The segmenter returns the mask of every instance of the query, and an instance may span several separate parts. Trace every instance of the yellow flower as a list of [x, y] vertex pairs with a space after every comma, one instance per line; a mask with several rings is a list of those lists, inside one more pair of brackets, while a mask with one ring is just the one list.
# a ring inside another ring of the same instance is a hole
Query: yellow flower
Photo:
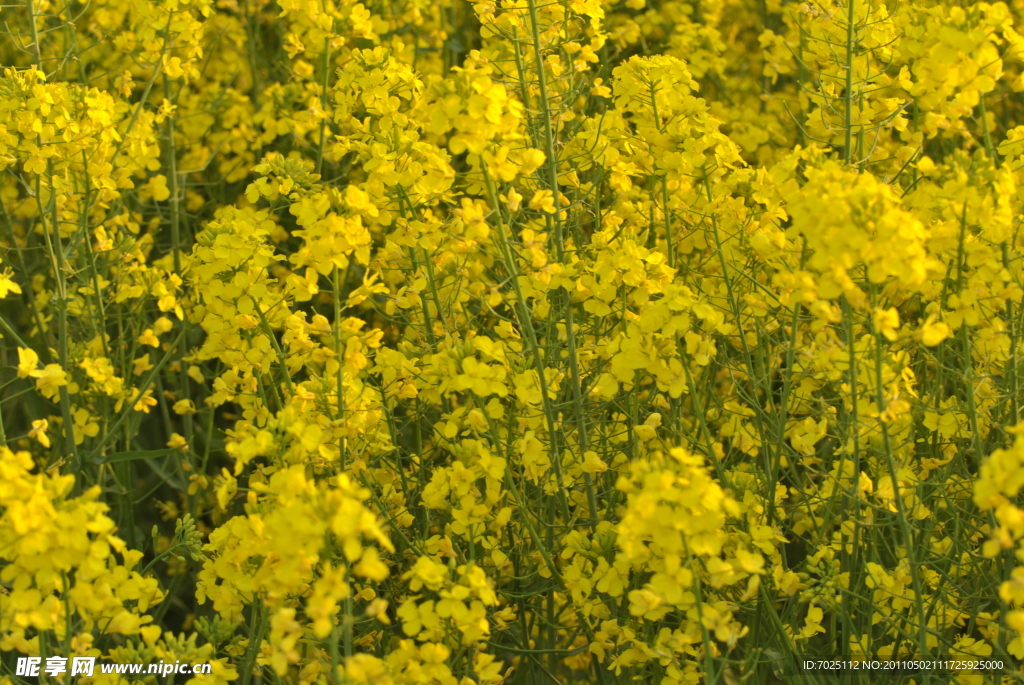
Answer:
[[73, 410], [74, 426], [74, 433], [75, 443], [79, 445], [83, 443], [86, 437], [95, 437], [99, 432], [99, 424], [91, 415], [88, 409], [80, 407]]
[[530, 209], [537, 211], [542, 211], [548, 213], [554, 213], [556, 210], [554, 203], [554, 196], [551, 190], [543, 189], [536, 192], [529, 202]]
[[148, 328], [138, 337], [137, 342], [141, 345], [148, 345], [158, 349], [159, 346], [159, 340], [154, 333], [153, 329]]
[[516, 212], [519, 210], [523, 196], [517, 192], [515, 188], [510, 188], [505, 194], [501, 195], [499, 199], [506, 204], [506, 206], [510, 212]]
[[45, 447], [49, 448], [51, 445], [50, 441], [46, 433], [48, 426], [48, 419], [40, 419], [32, 422], [32, 428], [28, 436], [34, 438]]
[[899, 316], [896, 308], [891, 308], [884, 310], [879, 308], [874, 310], [873, 315], [873, 321], [876, 331], [882, 335], [888, 340], [893, 341], [898, 337], [897, 329], [899, 325]]
[[31, 375], [37, 378], [36, 385], [43, 396], [51, 400], [56, 398], [60, 387], [68, 386], [66, 372], [61, 368], [59, 364], [48, 364], [40, 371], [34, 371]]
[[134, 401], [133, 406], [133, 410], [149, 414], [150, 408], [157, 405], [157, 400], [151, 396], [151, 390], [147, 390], [139, 396], [138, 389], [133, 392], [133, 398], [138, 397]]
[[170, 196], [170, 191], [167, 185], [167, 176], [160, 174], [153, 177], [148, 184], [148, 190], [156, 201], [161, 202], [166, 201]]
[[935, 315], [931, 315], [926, 320], [919, 332], [920, 339], [925, 346], [930, 347], [935, 347], [943, 341], [951, 336], [952, 332], [949, 326], [943, 322], [937, 321]]
[[18, 378], [26, 378], [38, 375], [39, 357], [33, 350], [19, 347], [18, 352], [19, 361], [18, 366]]
[[11, 292], [20, 294], [22, 291], [20, 287], [13, 279], [13, 273], [9, 270], [5, 270], [4, 272], [0, 272], [0, 299], [4, 298]]
[[196, 409], [193, 401], [189, 399], [184, 399], [176, 402], [173, 406], [173, 411], [180, 415], [185, 415], [195, 413]]

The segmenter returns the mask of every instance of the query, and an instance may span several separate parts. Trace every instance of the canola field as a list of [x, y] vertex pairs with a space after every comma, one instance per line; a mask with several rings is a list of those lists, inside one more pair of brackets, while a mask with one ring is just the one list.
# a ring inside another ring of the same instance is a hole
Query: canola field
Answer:
[[[0, 20], [0, 684], [423, 685], [1024, 683], [1024, 235], [1024, 1], [891, 0], [4, 0]], [[73, 657], [118, 664], [207, 664], [209, 674], [72, 673]]]

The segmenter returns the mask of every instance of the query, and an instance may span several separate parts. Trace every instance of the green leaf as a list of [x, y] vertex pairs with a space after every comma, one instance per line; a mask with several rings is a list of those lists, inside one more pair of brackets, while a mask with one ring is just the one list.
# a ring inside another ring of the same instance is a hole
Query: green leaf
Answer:
[[161, 448], [163, 449], [119, 452], [110, 454], [105, 457], [96, 457], [93, 461], [97, 464], [105, 464], [137, 460], [142, 460], [166, 456], [175, 452], [177, 448]]

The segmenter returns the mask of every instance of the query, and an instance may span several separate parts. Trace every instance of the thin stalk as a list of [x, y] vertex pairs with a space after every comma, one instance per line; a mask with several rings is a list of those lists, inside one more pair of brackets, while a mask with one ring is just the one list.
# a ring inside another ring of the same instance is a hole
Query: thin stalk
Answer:
[[[882, 342], [883, 337], [872, 322], [872, 331], [874, 338], [874, 347], [875, 399], [879, 414], [878, 421], [882, 433], [885, 461], [893, 489], [898, 521], [909, 568], [915, 571], [920, 568], [916, 558], [913, 534], [909, 524], [908, 515], [899, 484], [898, 473], [894, 458], [888, 426], [882, 415], [885, 409], [885, 399], [882, 369]], [[926, 658], [930, 652], [927, 641], [927, 623], [924, 607], [921, 575], [916, 572], [911, 572], [912, 584], [915, 595], [914, 602], [918, 617], [918, 647], [921, 657]], [[925, 674], [925, 683], [931, 682], [930, 676]], [[874, 291], [872, 293], [872, 305], [875, 305]]]
[[42, 61], [41, 52], [38, 29], [36, 23], [36, 16], [34, 0], [26, 0], [27, 8], [29, 16], [29, 22], [31, 35], [33, 43], [32, 44], [37, 69], [42, 70]]
[[[179, 185], [179, 178], [175, 132], [175, 118], [172, 114], [166, 118], [167, 154], [170, 199], [171, 227], [171, 247], [174, 271], [184, 281], [181, 259], [182, 248], [181, 225], [181, 189]], [[187, 371], [187, 365], [183, 360], [188, 354], [188, 337], [190, 325], [189, 317], [185, 316], [181, 323], [185, 333], [181, 346], [177, 349], [176, 360], [179, 366], [182, 400], [191, 401], [191, 381]], [[193, 414], [187, 412], [182, 418], [189, 461], [194, 465], [193, 458], [196, 454], [194, 446], [195, 427]], [[171, 94], [169, 79], [164, 75], [164, 89], [166, 94], [171, 96], [171, 101], [174, 106], [177, 102], [177, 93]], [[194, 508], [194, 496], [190, 495], [189, 510]]]
[[[328, 35], [324, 40], [324, 48], [323, 73], [321, 87], [321, 108], [326, 109], [329, 95], [330, 61], [330, 36]], [[319, 144], [317, 148], [316, 169], [316, 174], [322, 174], [323, 161], [326, 139], [327, 119], [323, 118], [320, 122], [319, 133]]]
[[289, 392], [293, 393], [294, 389], [290, 373], [286, 361], [287, 358], [282, 349], [275, 333], [269, 323], [256, 298], [249, 296], [254, 305], [255, 310], [258, 314], [265, 333], [268, 337], [278, 357], [282, 370], [286, 386], [288, 387]]
[[853, 126], [853, 66], [855, 37], [855, 18], [854, 14], [855, 0], [847, 0], [847, 26], [845, 76], [844, 108], [844, 126], [845, 130], [844, 155], [845, 164], [850, 164], [852, 160]]
[[340, 442], [340, 468], [343, 472], [347, 467], [347, 440], [344, 434], [347, 430], [345, 426], [346, 404], [344, 393], [344, 363], [345, 357], [341, 337], [341, 288], [343, 284], [339, 277], [339, 269], [335, 265], [332, 276], [334, 308], [333, 335], [338, 366], [336, 377], [337, 391], [336, 411], [343, 433]]
[[555, 471], [558, 488], [557, 498], [564, 517], [567, 523], [572, 519], [568, 507], [562, 467], [562, 456], [557, 447], [554, 412], [549, 395], [545, 371], [545, 365], [536, 336], [531, 315], [525, 300], [519, 280], [519, 270], [509, 247], [508, 239], [493, 183], [485, 166], [484, 175], [491, 206], [496, 216], [499, 230], [499, 240], [504, 260], [516, 293], [521, 325], [524, 329], [529, 343], [538, 377], [552, 448], [552, 462]]
[[[49, 181], [49, 200], [50, 228], [53, 232], [52, 239], [46, 227], [41, 203], [42, 197], [41, 179], [36, 178], [36, 199], [48, 251], [53, 262], [54, 276], [59, 303], [57, 307], [58, 329], [58, 362], [63, 372], [68, 373], [68, 323], [67, 319], [68, 289], [65, 271], [65, 262], [60, 231], [56, 192], [53, 185], [53, 163], [51, 158], [47, 163], [47, 174]], [[71, 457], [71, 472], [77, 474], [82, 467], [74, 434], [74, 422], [67, 385], [58, 389], [67, 454]]]

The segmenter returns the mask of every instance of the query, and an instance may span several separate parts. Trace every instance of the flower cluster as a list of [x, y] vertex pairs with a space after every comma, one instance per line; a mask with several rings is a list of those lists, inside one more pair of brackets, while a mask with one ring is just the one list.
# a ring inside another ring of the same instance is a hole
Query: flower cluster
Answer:
[[212, 673], [188, 681], [413, 684], [773, 682], [795, 659], [846, 654], [906, 660], [990, 657], [1007, 665], [999, 675], [964, 669], [932, 678], [1012, 683], [1024, 653], [1024, 383], [1024, 247], [1023, 4], [990, 2], [534, 0], [277, 0], [116, 0], [71, 4], [34, 0], [5, 7], [0, 110], [0, 685], [17, 657], [64, 651], [114, 661], [212, 662]]

